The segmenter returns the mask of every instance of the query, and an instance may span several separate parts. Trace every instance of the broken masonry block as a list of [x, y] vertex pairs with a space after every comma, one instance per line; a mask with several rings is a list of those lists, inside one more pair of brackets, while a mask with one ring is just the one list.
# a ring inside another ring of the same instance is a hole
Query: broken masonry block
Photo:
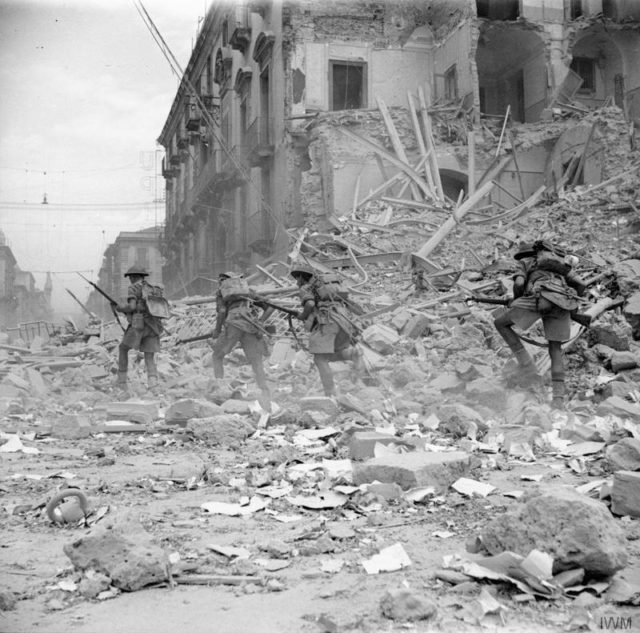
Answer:
[[601, 324], [597, 323], [590, 327], [588, 336], [590, 342], [607, 346], [617, 351], [628, 351], [630, 347], [630, 340], [631, 328], [620, 323]]
[[407, 588], [401, 588], [388, 590], [381, 600], [380, 604], [382, 613], [386, 618], [402, 622], [408, 622], [429, 619], [433, 617], [437, 612], [437, 608], [435, 602], [424, 596]]
[[612, 414], [624, 418], [629, 418], [635, 421], [640, 421], [640, 406], [630, 402], [618, 396], [613, 396], [599, 403], [596, 410], [597, 414], [604, 417], [609, 414]]
[[362, 333], [362, 338], [365, 343], [375, 351], [381, 354], [389, 354], [393, 352], [395, 347], [401, 338], [395, 330], [385, 325], [379, 324], [373, 324], [365, 329]]
[[634, 340], [640, 340], [640, 291], [636, 291], [630, 296], [626, 300], [623, 310], [623, 314], [632, 329], [632, 336]]
[[611, 511], [617, 515], [640, 517], [640, 472], [618, 471], [614, 473], [613, 486], [611, 492], [611, 501], [612, 499]]
[[195, 418], [188, 421], [185, 428], [195, 437], [210, 445], [229, 446], [236, 446], [248, 437], [255, 432], [255, 428], [248, 417], [235, 414], [225, 414], [204, 418]]
[[399, 441], [395, 436], [374, 431], [355, 431], [352, 436], [349, 445], [349, 457], [353, 460], [364, 460], [375, 456], [375, 445], [378, 443], [386, 445]]
[[52, 422], [51, 426], [50, 435], [55, 438], [75, 440], [89, 437], [95, 430], [90, 421], [77, 414], [68, 414]]
[[638, 358], [636, 354], [630, 351], [614, 351], [610, 359], [611, 368], [614, 373], [617, 373], [624, 370], [633, 369], [638, 366]]
[[526, 556], [535, 548], [554, 557], [553, 574], [577, 567], [583, 567], [588, 573], [598, 576], [609, 576], [626, 566], [628, 559], [626, 539], [623, 531], [604, 504], [600, 501], [585, 496], [568, 487], [557, 487], [528, 498], [492, 521], [482, 532], [482, 544], [492, 556], [507, 551]]
[[326, 413], [331, 416], [337, 415], [339, 411], [339, 408], [335, 400], [329, 397], [317, 396], [311, 396], [305, 397], [299, 399], [298, 403], [302, 411], [320, 411]]
[[251, 415], [251, 402], [244, 400], [239, 400], [234, 398], [230, 398], [222, 403], [220, 407], [221, 412], [225, 414], [230, 414]]
[[390, 322], [393, 327], [400, 333], [406, 325], [412, 318], [412, 313], [408, 310], [404, 308], [400, 308], [394, 312]]
[[403, 328], [402, 331], [403, 336], [410, 338], [418, 338], [423, 336], [428, 331], [431, 321], [426, 315], [420, 314], [413, 315]]
[[196, 418], [211, 417], [222, 412], [221, 407], [207, 400], [201, 399], [183, 399], [175, 402], [169, 407], [165, 413], [165, 423], [183, 426], [189, 419]]
[[167, 580], [169, 561], [165, 551], [154, 545], [148, 537], [143, 537], [139, 534], [125, 534], [117, 528], [110, 529], [100, 527], [63, 546], [63, 550], [75, 567], [82, 570], [93, 569], [108, 576], [114, 586], [124, 591], [134, 591], [149, 585]]
[[158, 403], [153, 401], [132, 401], [112, 402], [107, 405], [107, 419], [116, 420], [118, 419], [145, 424], [150, 424], [159, 417], [159, 412]]
[[429, 452], [415, 451], [408, 453], [387, 455], [369, 460], [363, 463], [354, 463], [353, 468], [353, 479], [355, 485], [377, 481], [384, 483], [396, 483], [404, 490], [420, 486], [433, 486], [438, 493], [444, 493], [452, 483], [469, 470], [470, 466], [470, 455], [462, 451], [446, 452]]
[[615, 473], [617, 471], [636, 471], [640, 470], [640, 440], [630, 437], [626, 437], [606, 448], [605, 457], [611, 471]]

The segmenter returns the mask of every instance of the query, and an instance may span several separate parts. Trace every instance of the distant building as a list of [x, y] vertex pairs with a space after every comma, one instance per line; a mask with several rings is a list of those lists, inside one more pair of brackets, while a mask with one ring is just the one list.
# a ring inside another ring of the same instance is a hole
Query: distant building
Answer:
[[15, 282], [16, 260], [11, 249], [8, 245], [4, 234], [0, 229], [0, 327], [5, 328], [16, 325], [16, 320], [17, 298], [15, 292]]
[[0, 229], [0, 327], [14, 327], [19, 324], [41, 320], [48, 321], [52, 319], [50, 296], [36, 287], [34, 275], [30, 272], [21, 270], [3, 233]]
[[[424, 88], [427, 106], [452, 104], [452, 109], [479, 126], [481, 115], [503, 118], [508, 107], [512, 122], [532, 123], [546, 117], [554, 105], [570, 100], [589, 107], [616, 103], [631, 118], [640, 118], [639, 2], [628, 0], [343, 0], [240, 0], [214, 2], [208, 11], [159, 140], [165, 149], [166, 221], [163, 239], [164, 276], [169, 296], [212, 293], [217, 273], [229, 267], [245, 268], [253, 264], [286, 256], [290, 229], [305, 226], [325, 233], [340, 216], [351, 213], [355, 191], [365, 194], [387, 180], [383, 163], [340, 133], [340, 128], [361, 130], [379, 145], [389, 141], [376, 106], [378, 98], [391, 108], [407, 108], [407, 92]], [[444, 193], [455, 202], [460, 189], [467, 189], [467, 156], [452, 144], [435, 147]], [[546, 148], [530, 170], [523, 157], [524, 196], [545, 178]], [[501, 186], [513, 189], [514, 173]], [[415, 165], [421, 157], [414, 152], [410, 159]], [[488, 165], [476, 164], [480, 175]]]
[[[162, 284], [162, 257], [160, 253], [159, 243], [161, 232], [160, 227], [152, 227], [136, 232], [121, 232], [113, 243], [108, 246], [103, 255], [103, 261], [98, 276], [97, 284], [108, 294], [117, 301], [125, 301], [129, 282], [123, 275], [133, 264], [138, 264], [144, 267], [149, 273], [149, 279], [151, 283], [158, 285]], [[86, 308], [105, 319], [113, 318], [108, 302], [98, 292], [92, 291], [86, 303]]]

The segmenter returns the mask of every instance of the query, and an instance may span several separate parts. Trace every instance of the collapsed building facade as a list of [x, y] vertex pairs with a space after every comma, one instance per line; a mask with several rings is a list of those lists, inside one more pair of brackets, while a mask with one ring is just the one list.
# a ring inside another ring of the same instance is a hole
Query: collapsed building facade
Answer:
[[[408, 99], [418, 100], [417, 87], [421, 88], [426, 109], [446, 109], [449, 119], [433, 150], [443, 199], [453, 203], [472, 190], [495, 158], [482, 151], [484, 135], [492, 133], [484, 123], [494, 118], [532, 126], [538, 133], [536, 142], [520, 144], [519, 152], [506, 157], [489, 203], [501, 207], [526, 199], [542, 186], [549, 186], [561, 179], [578, 146], [589, 146], [576, 179], [597, 184], [602, 170], [597, 132], [582, 124], [561, 131], [547, 130], [557, 107], [581, 111], [610, 104], [619, 106], [630, 121], [640, 117], [640, 6], [624, 0], [519, 0], [501, 2], [454, 0], [335, 2], [248, 0], [242, 3], [214, 3], [209, 10], [159, 140], [165, 149], [166, 221], [162, 243], [164, 260], [163, 275], [169, 297], [211, 293], [217, 273], [230, 267], [244, 270], [253, 264], [285, 258], [292, 230], [303, 226], [320, 231], [332, 230], [336, 219], [351, 212], [356, 202], [395, 173], [395, 167], [342, 133], [348, 128], [382, 145], [390, 145], [380, 116], [383, 106], [393, 113], [401, 134], [403, 117], [410, 131]], [[409, 164], [419, 165], [420, 155], [410, 132], [404, 140]], [[477, 150], [468, 152], [470, 130]]]

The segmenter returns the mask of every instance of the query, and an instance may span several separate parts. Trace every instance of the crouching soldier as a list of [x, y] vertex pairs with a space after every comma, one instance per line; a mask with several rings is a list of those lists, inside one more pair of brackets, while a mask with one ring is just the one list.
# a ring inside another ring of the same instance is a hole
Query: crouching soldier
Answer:
[[330, 362], [351, 360], [359, 372], [362, 368], [362, 355], [360, 349], [355, 345], [359, 331], [349, 318], [348, 311], [345, 305], [347, 294], [341, 287], [337, 279], [321, 278], [307, 265], [301, 264], [293, 267], [291, 273], [298, 285], [302, 309], [298, 316], [304, 322], [309, 335], [309, 352], [313, 354], [314, 362], [319, 372], [325, 395], [330, 397], [335, 395], [335, 385]]
[[126, 305], [112, 304], [116, 310], [125, 314], [129, 323], [119, 347], [118, 378], [118, 386], [125, 387], [127, 383], [128, 363], [128, 352], [132, 349], [144, 352], [144, 357], [149, 388], [152, 389], [158, 385], [158, 374], [154, 355], [160, 351], [160, 336], [163, 330], [161, 318], [151, 313], [162, 313], [164, 317], [168, 317], [168, 305], [161, 295], [161, 288], [157, 286], [151, 286], [145, 279], [149, 274], [144, 268], [138, 265], [133, 265], [123, 276], [129, 279], [130, 284], [127, 293], [127, 300]]
[[552, 406], [560, 408], [564, 405], [565, 388], [562, 343], [570, 338], [571, 313], [578, 308], [577, 296], [584, 294], [585, 284], [571, 271], [570, 258], [560, 254], [549, 242], [537, 241], [530, 245], [522, 244], [514, 257], [519, 263], [519, 269], [514, 276], [514, 298], [508, 310], [494, 320], [495, 327], [513, 352], [525, 376], [535, 377], [537, 373], [534, 363], [519, 337], [513, 329], [514, 324], [525, 331], [541, 318], [551, 361], [552, 393]]
[[262, 323], [270, 311], [266, 311], [260, 316], [256, 307], [261, 307], [260, 298], [249, 286], [242, 275], [232, 272], [227, 272], [219, 274], [219, 287], [216, 297], [217, 320], [213, 336], [213, 364], [215, 378], [224, 379], [224, 359], [239, 342], [252, 368], [256, 382], [261, 391], [260, 405], [266, 410], [270, 410], [270, 393], [263, 364], [263, 356], [267, 354], [266, 331]]

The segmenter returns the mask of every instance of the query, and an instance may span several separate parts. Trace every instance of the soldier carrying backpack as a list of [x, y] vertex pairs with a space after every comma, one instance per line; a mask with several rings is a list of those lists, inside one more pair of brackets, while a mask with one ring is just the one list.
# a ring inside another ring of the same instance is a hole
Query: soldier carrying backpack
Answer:
[[562, 343], [570, 338], [571, 313], [579, 307], [577, 297], [582, 295], [586, 287], [583, 281], [572, 272], [571, 258], [547, 242], [540, 240], [530, 244], [521, 244], [514, 257], [519, 263], [519, 270], [514, 274], [513, 299], [506, 311], [494, 320], [495, 327], [513, 352], [525, 377], [533, 377], [537, 375], [534, 363], [516, 332], [512, 328], [513, 324], [524, 330], [532, 326], [538, 319], [542, 319], [551, 362], [552, 392], [552, 406], [559, 408], [563, 407], [565, 392]]
[[160, 350], [160, 336], [164, 328], [161, 319], [169, 317], [169, 306], [167, 301], [163, 296], [163, 289], [159, 286], [153, 286], [145, 280], [150, 275], [141, 265], [133, 265], [124, 275], [130, 282], [127, 293], [127, 303], [122, 305], [112, 302], [114, 309], [125, 314], [129, 323], [119, 347], [118, 377], [117, 384], [124, 387], [127, 383], [128, 361], [128, 353], [130, 349], [142, 351], [144, 356], [149, 388], [155, 388], [158, 382], [158, 377], [155, 356]]
[[[258, 295], [248, 284], [245, 278], [240, 274], [232, 272], [224, 272], [219, 275], [219, 287], [216, 297], [217, 321], [212, 337], [214, 376], [219, 379], [224, 378], [224, 358], [239, 342], [252, 368], [257, 384], [261, 391], [260, 405], [266, 410], [270, 410], [270, 393], [263, 364], [263, 356], [268, 354], [267, 334], [262, 322], [268, 314]], [[263, 307], [264, 312], [260, 316], [258, 308]]]
[[313, 354], [314, 362], [318, 369], [325, 394], [329, 397], [335, 395], [335, 383], [329, 362], [351, 360], [358, 371], [362, 369], [362, 353], [356, 345], [360, 332], [349, 316], [349, 311], [355, 308], [348, 298], [348, 294], [341, 285], [338, 278], [333, 275], [319, 277], [311, 267], [304, 264], [299, 264], [292, 267], [291, 274], [297, 282], [302, 309], [298, 316], [304, 322], [309, 335], [309, 352]]

